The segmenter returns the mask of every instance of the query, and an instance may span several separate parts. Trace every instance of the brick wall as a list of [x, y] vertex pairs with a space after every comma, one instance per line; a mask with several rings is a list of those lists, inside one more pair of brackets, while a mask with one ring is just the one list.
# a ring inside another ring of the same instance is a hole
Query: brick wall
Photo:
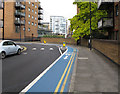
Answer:
[[41, 38], [41, 42], [43, 42], [45, 39], [47, 43], [53, 43], [62, 44], [64, 40], [66, 43], [66, 44], [70, 44], [75, 45], [76, 43], [76, 41], [72, 38]]
[[[113, 40], [102, 40], [98, 39], [100, 40], [92, 40], [92, 47], [96, 49], [112, 60], [118, 64], [120, 64], [120, 43], [117, 42], [119, 41]], [[82, 41], [81, 39], [81, 45], [84, 46], [88, 46], [88, 40], [83, 39]]]

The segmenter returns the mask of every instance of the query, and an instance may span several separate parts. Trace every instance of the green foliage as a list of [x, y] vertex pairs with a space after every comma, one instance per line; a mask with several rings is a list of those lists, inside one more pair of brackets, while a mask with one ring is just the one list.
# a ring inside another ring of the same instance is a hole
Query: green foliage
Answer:
[[[75, 31], [73, 32], [73, 36], [71, 37], [75, 38], [76, 41], [79, 37], [79, 36], [83, 37], [85, 36], [89, 36], [90, 34], [90, 3], [88, 2], [74, 2], [74, 4], [78, 4], [77, 5], [80, 10], [80, 12], [71, 19], [69, 19], [71, 24], [71, 30]], [[102, 17], [107, 15], [107, 12], [104, 10], [98, 10], [97, 7], [97, 3], [91, 2], [91, 24], [92, 34], [94, 31], [98, 32], [98, 28], [97, 23], [98, 25], [98, 20]]]
[[62, 35], [45, 35], [42, 37], [47, 38], [66, 38]]

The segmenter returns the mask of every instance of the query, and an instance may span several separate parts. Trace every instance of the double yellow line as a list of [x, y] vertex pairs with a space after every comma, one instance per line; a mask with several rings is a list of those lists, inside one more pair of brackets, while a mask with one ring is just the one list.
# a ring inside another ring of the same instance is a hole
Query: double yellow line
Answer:
[[[67, 67], [65, 68], [64, 72], [54, 92], [54, 94], [57, 94], [58, 91], [63, 80], [64, 77], [66, 73], [67, 72], [67, 74], [63, 83], [62, 87], [61, 87], [61, 90], [60, 90], [61, 94], [62, 94], [62, 93], [64, 90], [72, 66], [75, 55], [75, 52], [74, 51], [67, 65]], [[69, 70], [68, 67], [69, 67]], [[67, 71], [68, 70], [68, 72]], [[70, 63], [71, 63], [71, 64]], [[69, 65], [70, 65], [70, 66]]]

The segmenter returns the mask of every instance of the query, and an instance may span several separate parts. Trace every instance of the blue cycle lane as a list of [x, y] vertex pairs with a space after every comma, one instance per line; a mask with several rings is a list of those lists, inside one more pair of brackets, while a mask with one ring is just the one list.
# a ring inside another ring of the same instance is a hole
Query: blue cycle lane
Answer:
[[32, 82], [24, 89], [21, 92], [21, 93], [24, 92], [27, 94], [33, 92], [50, 92], [56, 94], [58, 92], [68, 92], [69, 87], [70, 83], [71, 73], [72, 75], [73, 68], [77, 53], [77, 49], [72, 48], [70, 47], [66, 47], [68, 48], [66, 52], [63, 52], [65, 53], [61, 55], [60, 58], [59, 58], [52, 64], [50, 68], [46, 69], [41, 75], [40, 73], [40, 77], [38, 77]]

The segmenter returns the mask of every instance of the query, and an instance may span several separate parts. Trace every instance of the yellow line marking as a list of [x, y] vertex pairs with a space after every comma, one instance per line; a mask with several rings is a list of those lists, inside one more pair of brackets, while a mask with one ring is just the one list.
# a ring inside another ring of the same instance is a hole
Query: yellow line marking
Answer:
[[66, 68], [65, 69], [63, 74], [54, 92], [54, 94], [56, 94], [57, 93], [60, 86], [64, 77], [69, 65], [71, 60], [73, 56], [73, 53], [68, 63]]
[[26, 51], [28, 49], [24, 46], [22, 46], [20, 47], [25, 48], [20, 52]]
[[66, 76], [63, 84], [60, 92], [62, 92], [59, 94], [62, 94], [64, 90], [68, 77], [72, 66], [75, 55], [75, 52], [71, 63]]

